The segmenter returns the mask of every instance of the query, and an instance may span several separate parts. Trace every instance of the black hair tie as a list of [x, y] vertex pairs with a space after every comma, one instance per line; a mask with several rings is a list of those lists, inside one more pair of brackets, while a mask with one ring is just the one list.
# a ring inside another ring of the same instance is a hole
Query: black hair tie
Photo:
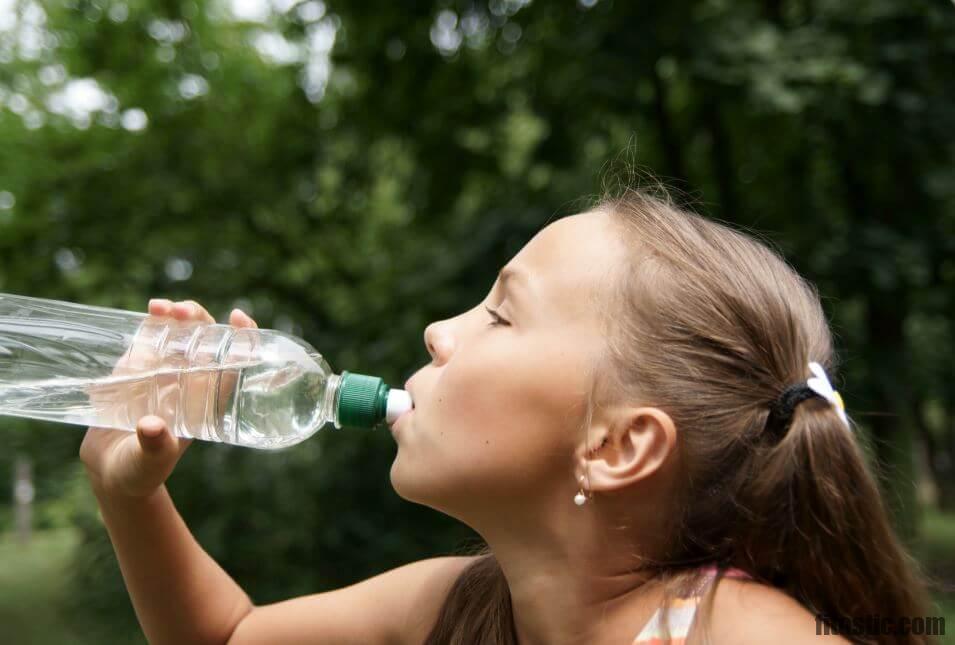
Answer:
[[776, 440], [781, 439], [786, 433], [791, 422], [795, 407], [804, 400], [820, 395], [805, 383], [801, 383], [790, 386], [782, 392], [776, 401], [772, 403], [764, 431]]

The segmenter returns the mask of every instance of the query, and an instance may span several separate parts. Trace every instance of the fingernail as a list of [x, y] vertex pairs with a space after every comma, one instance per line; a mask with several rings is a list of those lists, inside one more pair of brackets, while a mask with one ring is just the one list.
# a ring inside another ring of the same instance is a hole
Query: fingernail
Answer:
[[154, 416], [147, 416], [140, 420], [140, 425], [144, 433], [153, 436], [160, 433], [163, 425], [162, 420]]

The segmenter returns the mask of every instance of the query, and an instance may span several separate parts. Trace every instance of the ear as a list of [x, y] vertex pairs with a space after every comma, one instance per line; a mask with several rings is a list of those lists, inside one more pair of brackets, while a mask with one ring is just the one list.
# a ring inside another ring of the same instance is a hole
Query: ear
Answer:
[[623, 407], [608, 412], [606, 424], [593, 427], [606, 440], [584, 457], [581, 474], [586, 472], [588, 489], [595, 492], [617, 490], [649, 477], [658, 472], [676, 447], [676, 430], [673, 421], [665, 412], [653, 407]]

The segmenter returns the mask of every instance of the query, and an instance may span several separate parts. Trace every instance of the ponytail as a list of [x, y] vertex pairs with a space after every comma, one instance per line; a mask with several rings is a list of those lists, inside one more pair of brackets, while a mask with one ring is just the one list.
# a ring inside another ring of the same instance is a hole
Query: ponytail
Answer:
[[[814, 397], [797, 405], [787, 433], [776, 443], [759, 452], [761, 463], [746, 490], [740, 491], [741, 505], [751, 512], [749, 531], [740, 532], [740, 539], [732, 559], [760, 580], [783, 589], [819, 617], [831, 621], [860, 620], [876, 616], [889, 618], [927, 616], [929, 601], [920, 577], [919, 564], [906, 552], [893, 530], [884, 503], [855, 436], [827, 401]], [[862, 642], [929, 643], [920, 635], [899, 635], [890, 641], [871, 640]]]

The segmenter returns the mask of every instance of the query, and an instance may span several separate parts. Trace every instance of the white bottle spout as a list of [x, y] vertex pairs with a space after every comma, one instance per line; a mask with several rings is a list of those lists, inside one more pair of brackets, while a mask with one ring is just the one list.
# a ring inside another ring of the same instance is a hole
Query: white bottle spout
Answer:
[[390, 389], [388, 395], [386, 411], [386, 423], [390, 424], [394, 422], [399, 416], [413, 407], [413, 403], [410, 395], [407, 391], [400, 389]]

